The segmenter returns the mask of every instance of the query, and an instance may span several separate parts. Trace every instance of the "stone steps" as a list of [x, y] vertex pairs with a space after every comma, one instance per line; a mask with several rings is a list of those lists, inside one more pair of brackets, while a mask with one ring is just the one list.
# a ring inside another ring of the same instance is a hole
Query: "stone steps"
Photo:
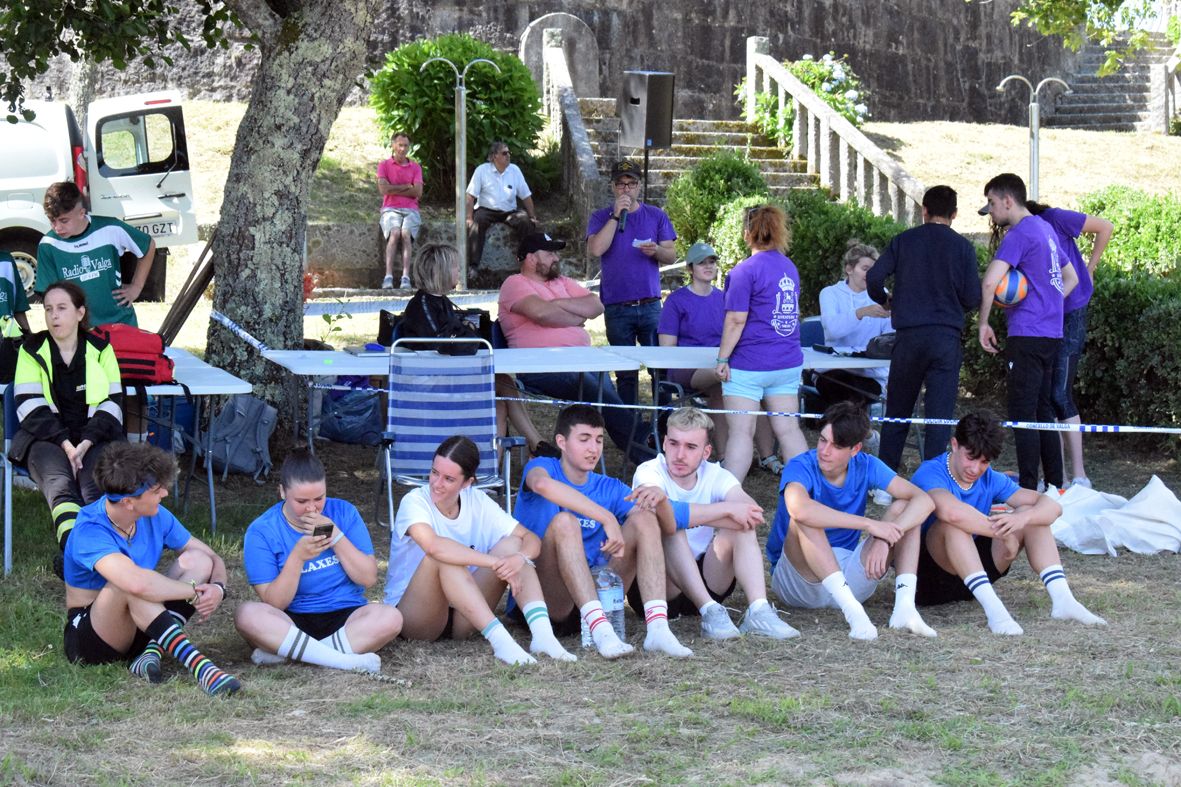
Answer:
[[[1044, 125], [1099, 130], [1133, 131], [1149, 126], [1152, 121], [1150, 76], [1153, 69], [1169, 57], [1173, 49], [1163, 34], [1153, 34], [1149, 47], [1128, 58], [1117, 73], [1102, 78], [1096, 74], [1105, 61], [1104, 48], [1088, 44], [1078, 59], [1075, 73], [1065, 79], [1071, 86], [1072, 93], [1057, 95], [1053, 113], [1044, 117]], [[1123, 46], [1119, 40], [1113, 46]]]

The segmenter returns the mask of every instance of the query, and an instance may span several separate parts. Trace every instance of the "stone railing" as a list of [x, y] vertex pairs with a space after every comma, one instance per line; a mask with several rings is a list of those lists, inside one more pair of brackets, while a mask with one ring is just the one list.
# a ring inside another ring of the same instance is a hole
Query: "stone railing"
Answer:
[[889, 216], [900, 222], [913, 225], [921, 222], [921, 201], [925, 190], [923, 184], [903, 170], [900, 164], [879, 148], [769, 54], [769, 38], [751, 36], [747, 41], [745, 114], [747, 122], [754, 122], [757, 92], [775, 93], [782, 108], [790, 100], [794, 113], [792, 148], [792, 157], [805, 160], [808, 173], [818, 174], [821, 186], [828, 188], [843, 201], [855, 201], [880, 216]]
[[543, 101], [551, 135], [560, 140], [563, 171], [563, 185], [572, 202], [572, 214], [584, 222], [593, 210], [611, 201], [610, 186], [599, 173], [594, 152], [589, 139], [569, 70], [563, 46], [563, 30], [555, 28], [544, 30], [543, 65], [544, 69]]
[[[1154, 77], [1153, 82], [1160, 79], [1160, 103], [1153, 102], [1159, 109], [1153, 114], [1161, 119], [1153, 123], [1163, 122], [1162, 133], [1168, 134], [1172, 123], [1176, 119], [1181, 118], [1181, 46], [1178, 46], [1172, 55]], [[1158, 91], [1158, 85], [1152, 84], [1152, 93], [1155, 98]]]

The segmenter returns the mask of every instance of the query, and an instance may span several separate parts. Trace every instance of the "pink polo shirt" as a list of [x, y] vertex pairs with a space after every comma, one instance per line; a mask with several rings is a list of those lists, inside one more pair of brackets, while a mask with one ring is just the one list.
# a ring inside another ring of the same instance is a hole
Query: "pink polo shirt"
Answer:
[[[392, 185], [410, 185], [424, 182], [421, 167], [409, 158], [405, 164], [400, 165], [391, 157], [379, 163], [377, 170], [378, 177], [384, 178]], [[418, 199], [402, 195], [384, 195], [382, 208], [419, 209]]]
[[547, 282], [534, 281], [521, 274], [514, 274], [505, 280], [499, 292], [499, 322], [511, 348], [565, 347], [590, 346], [590, 336], [582, 326], [547, 327], [512, 311], [512, 305], [531, 295], [536, 295], [546, 301], [562, 298], [581, 297], [590, 294], [588, 290], [570, 278], [563, 277]]

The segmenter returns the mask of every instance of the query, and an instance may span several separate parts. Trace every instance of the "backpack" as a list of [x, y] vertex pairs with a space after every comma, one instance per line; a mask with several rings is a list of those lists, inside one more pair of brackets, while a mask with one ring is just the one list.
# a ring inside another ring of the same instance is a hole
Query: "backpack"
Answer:
[[212, 461], [214, 471], [221, 471], [223, 482], [229, 472], [251, 475], [255, 482], [261, 484], [273, 465], [269, 451], [269, 439], [276, 426], [277, 410], [262, 400], [249, 394], [235, 394], [215, 417], [211, 425], [214, 440], [210, 448], [209, 431], [202, 431], [198, 450], [203, 456], [208, 449], [207, 461]]
[[[324, 397], [319, 425], [319, 436], [340, 443], [376, 446], [381, 442], [385, 426], [385, 413], [379, 392], [359, 390], [333, 393]], [[348, 378], [337, 378], [339, 383]]]
[[164, 354], [164, 343], [161, 335], [121, 323], [111, 323], [99, 326], [93, 330], [94, 334], [111, 345], [119, 365], [122, 384], [129, 388], [174, 382], [174, 362]]

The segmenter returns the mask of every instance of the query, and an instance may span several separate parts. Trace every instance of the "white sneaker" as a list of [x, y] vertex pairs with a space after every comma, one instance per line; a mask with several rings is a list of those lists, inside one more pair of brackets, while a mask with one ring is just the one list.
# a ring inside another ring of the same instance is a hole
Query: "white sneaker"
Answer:
[[708, 639], [717, 640], [726, 640], [740, 637], [741, 633], [732, 622], [726, 609], [721, 604], [711, 605], [701, 619], [701, 627], [703, 635]]
[[409, 275], [402, 275], [400, 283], [400, 289], [411, 289], [411, 281]]
[[763, 469], [777, 476], [781, 474], [784, 468], [784, 464], [776, 454], [772, 454], [759, 460], [759, 466]]
[[869, 436], [864, 443], [864, 450], [872, 455], [877, 456], [880, 448], [880, 433], [876, 430], [872, 430]]
[[1092, 483], [1087, 477], [1075, 477], [1071, 482], [1070, 487], [1078, 486], [1084, 488], [1091, 489], [1093, 488]]
[[775, 639], [787, 639], [799, 636], [800, 632], [780, 619], [774, 606], [769, 603], [753, 611], [748, 608], [741, 621], [739, 631], [745, 634], [750, 633]]
[[872, 493], [872, 499], [874, 504], [885, 507], [891, 505], [893, 499], [891, 495], [884, 490], [878, 489]]
[[392, 275], [386, 275], [383, 279], [381, 286], [382, 289], [393, 289], [393, 279]]

